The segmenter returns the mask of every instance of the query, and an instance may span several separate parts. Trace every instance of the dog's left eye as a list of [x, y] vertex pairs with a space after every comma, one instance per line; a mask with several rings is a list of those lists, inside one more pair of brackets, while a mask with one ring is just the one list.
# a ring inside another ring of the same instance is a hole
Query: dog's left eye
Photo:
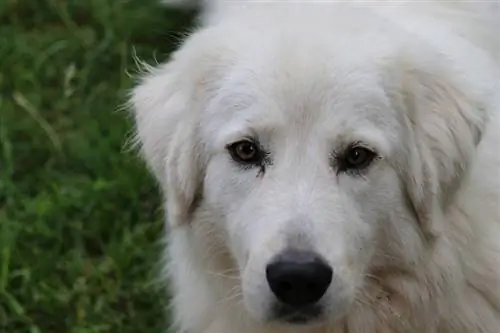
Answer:
[[258, 145], [251, 141], [247, 140], [243, 140], [229, 145], [227, 148], [230, 154], [234, 160], [240, 163], [249, 164], [257, 164], [262, 163], [263, 155]]
[[344, 154], [341, 160], [341, 171], [356, 170], [360, 170], [364, 169], [370, 165], [377, 156], [375, 152], [367, 148], [362, 147], [358, 146], [354, 146], [347, 149]]

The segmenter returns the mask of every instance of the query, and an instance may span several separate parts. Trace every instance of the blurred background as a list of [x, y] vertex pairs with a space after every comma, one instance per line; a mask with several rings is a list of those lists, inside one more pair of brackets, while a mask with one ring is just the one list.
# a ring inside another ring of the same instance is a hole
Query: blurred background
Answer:
[[166, 324], [165, 311], [168, 302], [165, 289], [155, 282], [163, 227], [160, 200], [156, 186], [143, 164], [126, 145], [131, 132], [130, 116], [122, 107], [137, 71], [133, 56], [152, 64], [165, 60], [188, 29], [192, 27], [194, 13], [166, 10], [152, 0], [0, 0], [0, 333], [64, 333], [131, 332], [164, 333]]

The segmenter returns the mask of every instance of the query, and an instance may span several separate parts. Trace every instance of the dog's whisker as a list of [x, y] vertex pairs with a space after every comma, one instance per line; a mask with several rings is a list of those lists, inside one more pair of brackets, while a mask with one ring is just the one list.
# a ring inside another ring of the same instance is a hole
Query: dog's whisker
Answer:
[[205, 271], [212, 276], [218, 277], [235, 280], [239, 281], [241, 280], [240, 276], [236, 275], [230, 275], [219, 272], [217, 272]]
[[225, 303], [237, 300], [241, 298], [242, 299], [243, 298], [243, 294], [241, 288], [238, 286], [233, 286], [235, 287], [231, 288], [227, 294], [227, 296], [221, 299], [220, 299], [218, 303]]

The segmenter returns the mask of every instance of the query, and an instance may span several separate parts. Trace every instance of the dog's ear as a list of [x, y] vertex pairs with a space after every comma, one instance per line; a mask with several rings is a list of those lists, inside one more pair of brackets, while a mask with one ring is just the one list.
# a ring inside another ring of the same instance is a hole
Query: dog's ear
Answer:
[[465, 85], [471, 87], [470, 82], [465, 82], [464, 86], [458, 86], [464, 79], [453, 81], [453, 76], [437, 71], [425, 71], [414, 67], [407, 67], [402, 78], [402, 88], [399, 94], [406, 109], [404, 113], [408, 131], [409, 149], [405, 154], [407, 159], [403, 166], [402, 174], [410, 200], [425, 236], [432, 239], [440, 235], [444, 225], [444, 212], [448, 204], [452, 201], [462, 181], [467, 174], [486, 125], [488, 117], [485, 95], [479, 94], [475, 91], [467, 91]]
[[216, 42], [220, 41], [216, 37], [207, 38], [206, 34], [210, 34], [210, 28], [190, 35], [181, 48], [172, 54], [170, 61], [155, 68], [147, 67], [146, 72], [132, 92], [130, 102], [135, 118], [137, 137], [137, 142], [140, 146], [143, 157], [159, 182], [166, 197], [169, 223], [173, 226], [188, 222], [201, 201], [207, 154], [200, 136], [200, 119], [209, 100], [218, 92], [228, 66], [231, 62], [232, 52]]
[[160, 184], [167, 198], [167, 208], [170, 225], [176, 225], [188, 221], [200, 197], [203, 177], [201, 158], [201, 147], [198, 140], [197, 125], [197, 114], [194, 109], [194, 100], [189, 87], [176, 71], [175, 63], [172, 62], [154, 69], [150, 68], [133, 90], [130, 102], [135, 118], [136, 130], [136, 141], [141, 148], [142, 156]]

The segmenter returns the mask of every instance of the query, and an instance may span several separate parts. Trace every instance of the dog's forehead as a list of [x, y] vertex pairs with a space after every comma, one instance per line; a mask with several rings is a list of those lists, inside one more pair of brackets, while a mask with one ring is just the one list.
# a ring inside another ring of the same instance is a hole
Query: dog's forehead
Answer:
[[240, 66], [236, 66], [223, 84], [218, 95], [212, 102], [208, 118], [213, 122], [212, 128], [231, 128], [227, 131], [244, 131], [249, 128], [257, 133], [290, 133], [295, 130], [302, 135], [310, 135], [327, 131], [340, 133], [344, 131], [366, 127], [387, 127], [393, 119], [389, 100], [379, 82], [378, 73], [373, 69], [368, 70], [366, 64], [357, 65], [343, 60], [326, 57], [307, 56], [295, 53], [260, 60], [258, 64], [243, 60]]
[[280, 34], [278, 38], [271, 35], [261, 39], [259, 45], [249, 41], [247, 46], [238, 43], [239, 49], [232, 48], [230, 42], [225, 46], [231, 50], [231, 64], [217, 64], [216, 67], [226, 72], [217, 75], [219, 80], [204, 113], [206, 127], [212, 134], [217, 133], [220, 140], [228, 140], [227, 136], [237, 138], [242, 135], [265, 135], [270, 136], [295, 132], [297, 137], [321, 135], [328, 131], [330, 136], [340, 135], [360, 129], [377, 127], [382, 131], [393, 131], [397, 124], [387, 96], [381, 83], [384, 72], [383, 66], [394, 54], [394, 49], [390, 47], [385, 50], [376, 52], [364, 46], [361, 41], [351, 43], [349, 49], [340, 41], [296, 39], [292, 35]]

